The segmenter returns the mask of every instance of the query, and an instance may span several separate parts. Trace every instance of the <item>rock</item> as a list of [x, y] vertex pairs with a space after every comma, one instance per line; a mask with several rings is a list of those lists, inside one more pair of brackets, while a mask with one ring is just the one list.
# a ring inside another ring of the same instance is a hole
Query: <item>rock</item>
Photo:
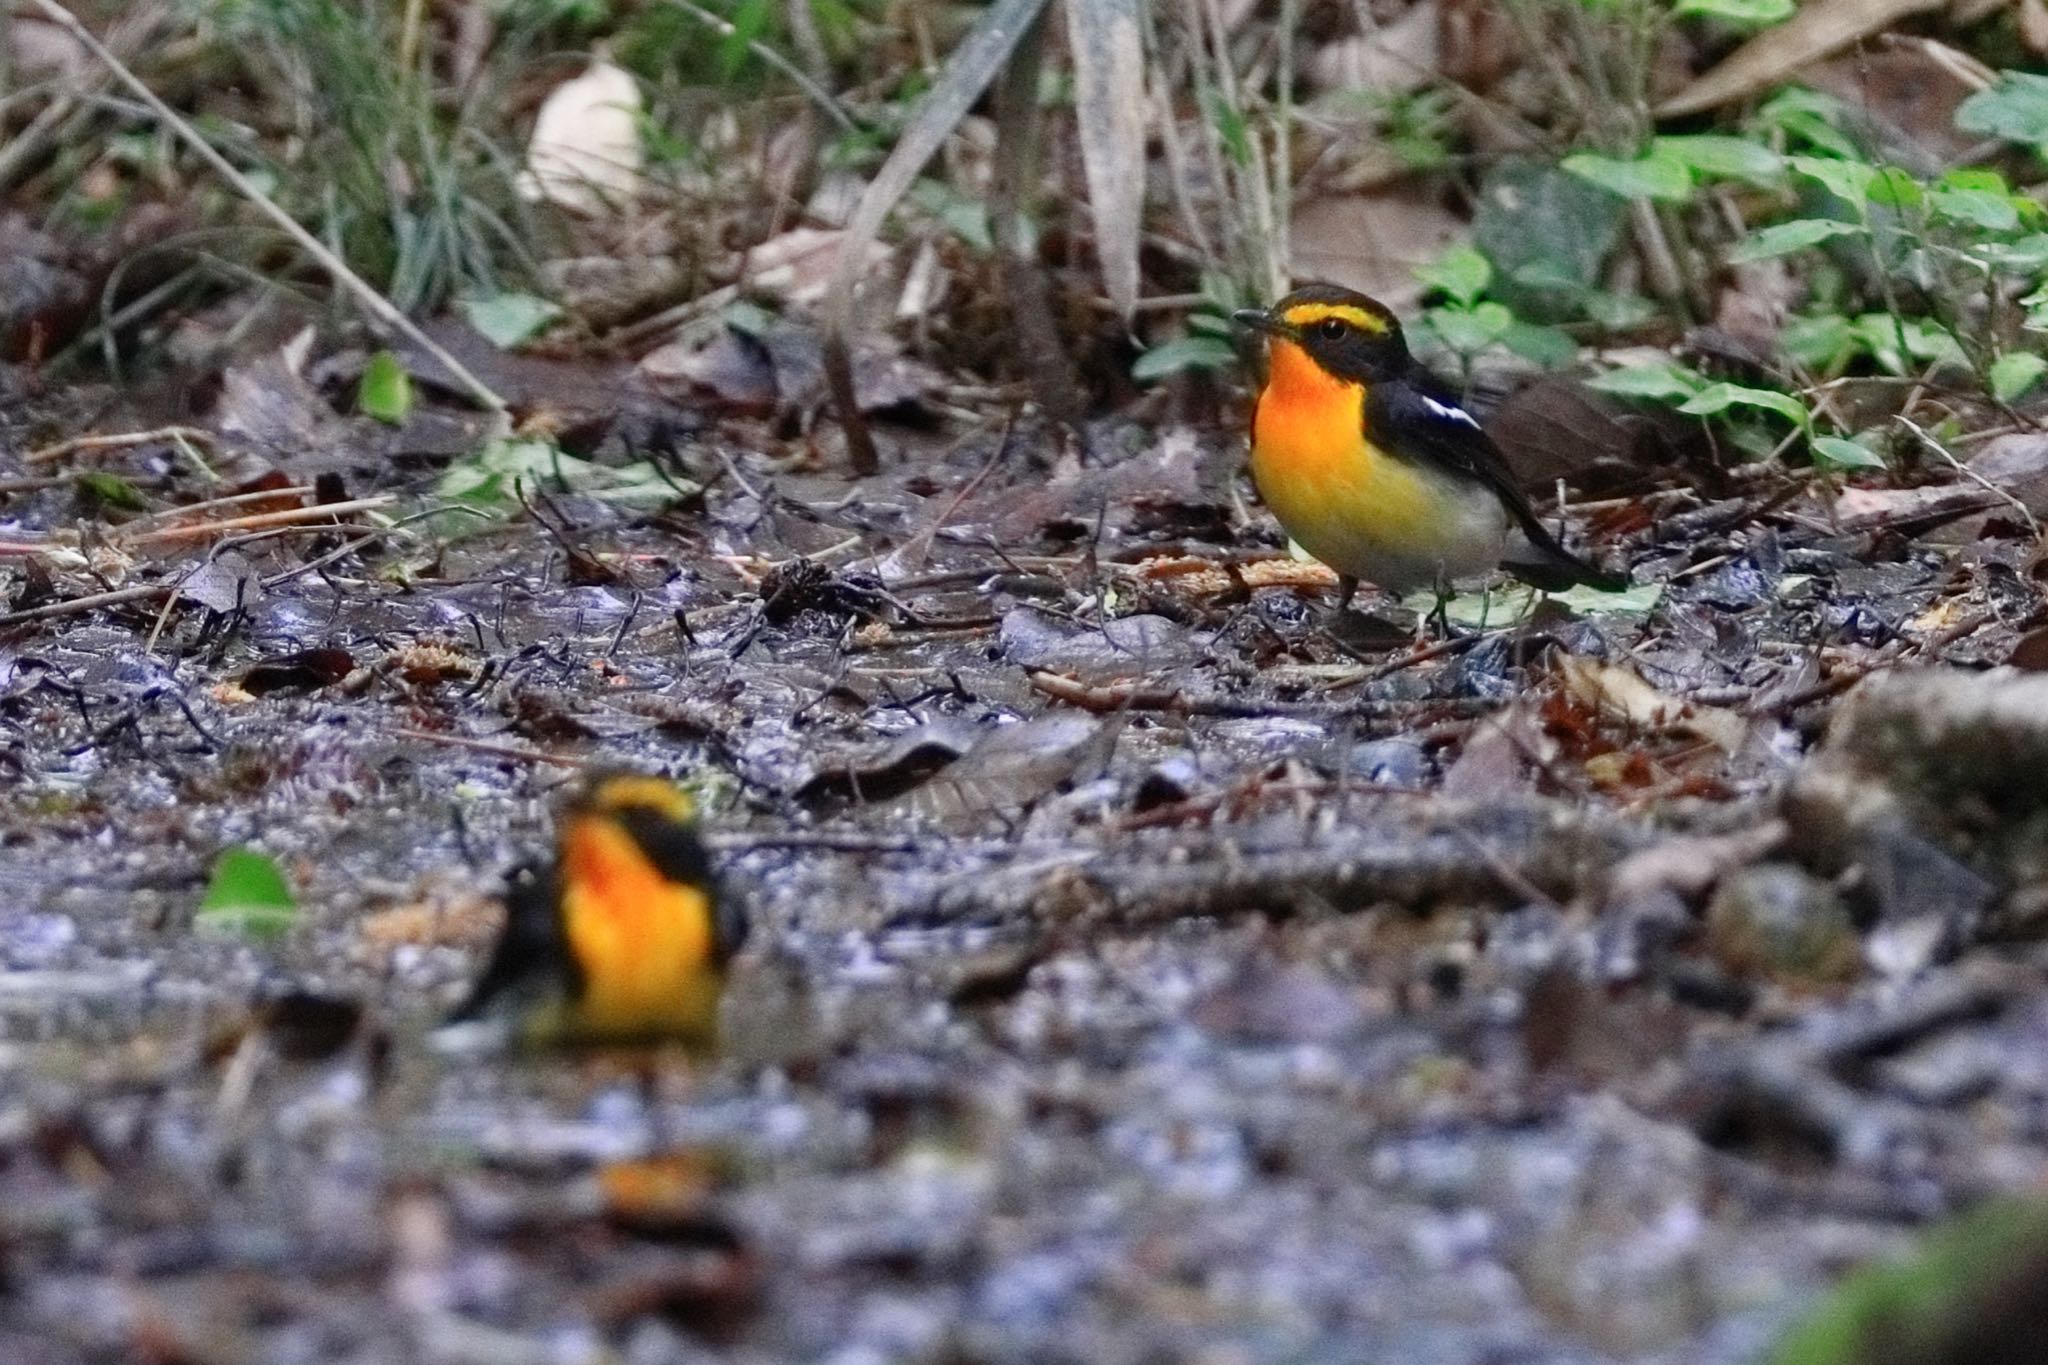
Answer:
[[1713, 895], [1706, 914], [1706, 941], [1710, 952], [1721, 965], [1736, 974], [1764, 974], [1801, 985], [1847, 981], [1857, 973], [1862, 949], [1846, 902], [1830, 885], [1795, 865], [1769, 861], [1741, 870], [1723, 880]]

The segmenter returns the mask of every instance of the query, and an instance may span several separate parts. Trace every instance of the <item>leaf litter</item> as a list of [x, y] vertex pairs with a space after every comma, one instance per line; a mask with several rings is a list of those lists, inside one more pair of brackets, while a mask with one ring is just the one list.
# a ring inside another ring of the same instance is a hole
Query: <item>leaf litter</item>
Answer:
[[[13, 534], [30, 543], [0, 657], [10, 783], [0, 866], [21, 910], [5, 921], [6, 1231], [19, 1285], [9, 1327], [90, 1355], [150, 1342], [275, 1358], [288, 1332], [317, 1332], [331, 1353], [528, 1355], [564, 1325], [668, 1359], [698, 1349], [1129, 1360], [1214, 1345], [1405, 1360], [1745, 1360], [1853, 1244], [1892, 1247], [1898, 1223], [2024, 1180], [2038, 1158], [2038, 1028], [2043, 877], [2028, 756], [2043, 743], [2025, 676], [1913, 669], [1941, 656], [2002, 662], [2040, 622], [2015, 510], [2025, 473], [1962, 482], [1981, 532], [1958, 549], [1929, 540], [1955, 508], [1839, 502], [1820, 481], [1687, 494], [1613, 536], [1639, 585], [1625, 594], [1515, 603], [1439, 643], [1331, 628], [1319, 573], [1231, 494], [1229, 437], [1104, 429], [1105, 462], [1074, 468], [1035, 430], [971, 433], [936, 460], [838, 480], [712, 437], [699, 410], [658, 396], [592, 424], [564, 386], [549, 426], [467, 457], [363, 462], [340, 493], [383, 500], [368, 521], [329, 515], [303, 485], [207, 511], [203, 475], [168, 442], [92, 456], [195, 529], [282, 507], [297, 535], [80, 541], [61, 488], [17, 499]], [[537, 848], [567, 769], [619, 764], [677, 772], [698, 792], [714, 848], [760, 920], [731, 1003], [734, 1056], [710, 1067], [442, 1060], [421, 1039], [465, 984], [504, 871]], [[269, 397], [273, 425], [403, 436], [436, 402], [350, 426], [356, 382], [322, 367]], [[274, 906], [263, 939], [193, 932], [230, 901]], [[407, 528], [452, 500], [493, 513], [450, 540]], [[1116, 1286], [1164, 1256], [1180, 1289], [1133, 1307]], [[103, 583], [179, 584], [175, 594], [90, 604]], [[228, 897], [225, 869], [249, 861], [273, 893]]]

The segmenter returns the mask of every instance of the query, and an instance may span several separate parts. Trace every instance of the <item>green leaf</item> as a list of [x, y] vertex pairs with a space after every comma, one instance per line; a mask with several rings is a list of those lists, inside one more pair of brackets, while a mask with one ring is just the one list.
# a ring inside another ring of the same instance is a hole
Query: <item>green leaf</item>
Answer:
[[1702, 390], [1708, 381], [1696, 372], [1674, 363], [1666, 362], [1659, 364], [1641, 365], [1606, 372], [1588, 381], [1588, 386], [1594, 390], [1621, 397], [1671, 402], [1686, 400]]
[[1654, 301], [1638, 295], [1597, 290], [1588, 292], [1583, 301], [1584, 311], [1589, 319], [1609, 331], [1623, 331], [1643, 325], [1659, 315], [1660, 309]]
[[1831, 156], [1854, 160], [1861, 154], [1854, 142], [1840, 130], [1840, 124], [1850, 115], [1846, 107], [1838, 98], [1801, 87], [1789, 87], [1771, 98], [1758, 112], [1757, 120], [1764, 128], [1781, 128], [1789, 137], [1807, 143]]
[[513, 290], [483, 295], [469, 296], [458, 300], [458, 306], [469, 324], [501, 350], [513, 350], [534, 338], [563, 315], [563, 311], [555, 302], [530, 294]]
[[1578, 293], [1596, 285], [1619, 237], [1628, 207], [1611, 193], [1549, 163], [1515, 158], [1491, 169], [1481, 181], [1473, 224], [1474, 244], [1494, 266], [1490, 294], [1528, 322], [1556, 322], [1579, 316]]
[[208, 886], [197, 911], [196, 922], [203, 928], [231, 932], [254, 938], [273, 938], [293, 927], [298, 907], [283, 872], [271, 858], [245, 847], [224, 849], [216, 858]]
[[[1559, 604], [1580, 615], [1651, 612], [1662, 598], [1664, 584], [1646, 581], [1612, 593], [1580, 585], [1558, 592], [1545, 593], [1518, 582], [1452, 596], [1444, 601], [1445, 617], [1454, 624], [1472, 628], [1503, 628], [1519, 623], [1544, 601]], [[1402, 597], [1402, 606], [1421, 615], [1435, 610], [1438, 596], [1425, 588]]]
[[1796, 11], [1794, 0], [1678, 0], [1673, 11], [1678, 17], [1698, 17], [1718, 20], [1741, 28], [1758, 28], [1783, 21]]
[[2048, 371], [2048, 360], [2035, 353], [2014, 351], [2002, 356], [1990, 366], [1988, 375], [1993, 396], [2002, 402], [2009, 402], [2030, 390]]
[[2017, 300], [2018, 304], [2027, 311], [2022, 325], [2029, 331], [2048, 331], [2048, 287], [2045, 287]]
[[504, 517], [519, 511], [524, 491], [537, 487], [553, 487], [617, 504], [654, 507], [674, 502], [697, 490], [697, 485], [674, 477], [647, 460], [618, 467], [602, 466], [564, 453], [550, 441], [530, 438], [507, 438], [490, 441], [473, 455], [450, 466], [436, 486], [437, 495]]
[[1822, 468], [1842, 472], [1883, 471], [1886, 467], [1883, 458], [1868, 447], [1854, 440], [1832, 436], [1815, 436], [1810, 443], [1814, 464]]
[[1982, 191], [2009, 197], [2012, 193], [2010, 185], [2003, 174], [1994, 168], [1978, 167], [1958, 167], [1942, 174], [1935, 183], [1938, 189], [1966, 191], [1971, 190]]
[[2048, 75], [2005, 70], [1997, 83], [1969, 97], [1956, 109], [1955, 126], [1962, 131], [2036, 145], [2048, 144]]
[[1721, 382], [1709, 385], [1678, 407], [1678, 411], [1689, 415], [1710, 416], [1722, 413], [1733, 407], [1751, 408], [1776, 413], [1803, 427], [1811, 420], [1806, 407], [1796, 399], [1784, 393]]
[[1226, 368], [1236, 363], [1238, 354], [1229, 343], [1218, 337], [1203, 335], [1190, 335], [1171, 340], [1149, 349], [1138, 357], [1132, 367], [1132, 378], [1141, 383], [1150, 383], [1192, 371], [1212, 371]]
[[1448, 347], [1462, 355], [1471, 355], [1483, 350], [1500, 340], [1515, 320], [1511, 311], [1500, 303], [1484, 302], [1470, 308], [1445, 307], [1428, 310], [1426, 315], [1432, 328]]
[[731, 30], [720, 39], [717, 60], [721, 78], [729, 82], [737, 75], [751, 54], [750, 44], [760, 39], [767, 27], [769, 8], [765, 0], [741, 0], [730, 17]]
[[1776, 1344], [1765, 1365], [1863, 1365], [1872, 1361], [1964, 1361], [1988, 1357], [1980, 1334], [2012, 1302], [2018, 1286], [2036, 1284], [2048, 1251], [2048, 1215], [2036, 1200], [2001, 1200], [1954, 1217], [1922, 1236], [1910, 1256], [1872, 1263], [1852, 1272]]
[[1910, 208], [1921, 204], [1926, 196], [1918, 181], [1906, 172], [1896, 167], [1882, 167], [1871, 178], [1866, 189], [1866, 196], [1869, 203], [1896, 208]]
[[1787, 159], [1787, 166], [1797, 173], [1820, 183], [1836, 196], [1858, 207], [1868, 203], [1870, 183], [1878, 173], [1877, 168], [1865, 162], [1821, 157], [1795, 156]]
[[1761, 185], [1774, 185], [1783, 177], [1785, 162], [1784, 157], [1771, 148], [1751, 139], [1724, 135], [1688, 135], [1656, 138], [1652, 145], [1653, 153], [1676, 159], [1698, 175], [1706, 178], [1740, 180]]
[[102, 508], [123, 511], [144, 511], [148, 506], [146, 498], [132, 482], [122, 476], [103, 470], [86, 470], [75, 475], [75, 485], [80, 495]]
[[1461, 245], [1452, 248], [1435, 262], [1415, 270], [1416, 278], [1424, 285], [1442, 292], [1458, 305], [1470, 307], [1486, 289], [1492, 278], [1492, 266], [1483, 254], [1469, 245]]
[[1850, 320], [1838, 314], [1827, 314], [1815, 317], [1797, 317], [1789, 320], [1781, 333], [1779, 344], [1785, 355], [1807, 370], [1830, 375], [1853, 359], [1858, 350], [1858, 335]]
[[955, 236], [981, 253], [992, 253], [994, 249], [992, 225], [986, 199], [965, 194], [948, 182], [932, 178], [917, 181], [906, 198], [930, 213]]
[[1620, 160], [1589, 153], [1578, 153], [1564, 159], [1560, 164], [1564, 170], [1631, 201], [1651, 200], [1678, 203], [1688, 202], [1693, 194], [1693, 175], [1687, 165], [1675, 157], [1654, 150], [1635, 160]]
[[2030, 276], [2048, 266], [2048, 233], [2034, 233], [2010, 242], [1981, 242], [1972, 247], [1970, 253], [1992, 268]]
[[391, 425], [403, 425], [415, 403], [411, 378], [396, 357], [388, 350], [379, 350], [370, 357], [359, 382], [357, 406], [366, 415]]
[[1771, 258], [1812, 247], [1836, 237], [1866, 233], [1867, 229], [1860, 224], [1828, 219], [1799, 219], [1766, 227], [1736, 243], [1727, 254], [1729, 263], [1747, 263]]
[[1953, 336], [1939, 325], [1925, 319], [1896, 317], [1886, 313], [1865, 313], [1854, 319], [1854, 325], [1865, 347], [1882, 368], [1893, 374], [1906, 374], [1914, 363], [1968, 366], [1967, 357]]
[[2019, 226], [2019, 213], [2010, 195], [1985, 190], [1971, 189], [1967, 190], [1937, 190], [1929, 196], [1933, 211], [1941, 217], [1992, 231], [2010, 231]]
[[1557, 328], [1528, 323], [1516, 320], [1500, 336], [1500, 343], [1513, 353], [1548, 369], [1557, 369], [1577, 359], [1578, 344], [1569, 334]]
[[1646, 613], [1654, 609], [1661, 599], [1664, 589], [1662, 583], [1642, 582], [1617, 591], [1605, 591], [1581, 584], [1562, 591], [1548, 594], [1551, 601], [1562, 604], [1579, 614]]

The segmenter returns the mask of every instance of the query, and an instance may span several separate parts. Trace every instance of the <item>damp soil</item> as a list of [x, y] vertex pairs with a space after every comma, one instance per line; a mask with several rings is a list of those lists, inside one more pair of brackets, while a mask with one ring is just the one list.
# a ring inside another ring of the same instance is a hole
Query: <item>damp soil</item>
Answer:
[[[515, 505], [457, 514], [438, 493], [475, 419], [425, 408], [400, 432], [325, 415], [245, 470], [249, 428], [216, 422], [204, 472], [176, 438], [32, 460], [58, 436], [129, 425], [103, 395], [51, 395], [18, 407], [0, 444], [8, 606], [0, 627], [0, 1356], [17, 1361], [1378, 1361], [1423, 1364], [1752, 1361], [1843, 1272], [1954, 1209], [2038, 1184], [2048, 1152], [2048, 981], [2030, 665], [2046, 654], [2024, 497], [1958, 478], [1862, 492], [1771, 467], [1579, 498], [1571, 529], [1636, 575], [1632, 594], [1518, 609], [1507, 588], [1453, 601], [1448, 636], [1382, 599], [1346, 619], [1248, 496], [1230, 423], [1098, 426], [1079, 444], [1001, 417], [902, 434], [882, 475], [854, 480], [788, 419], [607, 414], [579, 451], [600, 468], [653, 459], [684, 493], [656, 510], [536, 479]], [[603, 766], [674, 773], [697, 794], [720, 872], [754, 917], [716, 1058], [450, 1053], [433, 1036], [491, 942], [506, 871], [543, 851], [565, 785]], [[244, 845], [276, 861], [299, 906], [276, 938], [217, 930], [196, 915], [215, 858]], [[340, 508], [275, 527], [211, 533], [200, 499], [269, 489], [251, 508]], [[88, 472], [117, 475], [142, 506], [114, 507]]]

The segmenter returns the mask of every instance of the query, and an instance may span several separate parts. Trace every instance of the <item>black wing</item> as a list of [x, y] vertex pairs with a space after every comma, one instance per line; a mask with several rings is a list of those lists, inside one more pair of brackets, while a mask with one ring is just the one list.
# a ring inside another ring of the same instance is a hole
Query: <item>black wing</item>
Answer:
[[528, 988], [546, 988], [549, 975], [558, 978], [554, 984], [573, 996], [582, 987], [558, 909], [558, 878], [553, 868], [526, 864], [515, 869], [507, 881], [505, 926], [481, 975], [466, 1000], [450, 1015], [450, 1023], [476, 1018], [500, 998]]
[[1558, 590], [1582, 583], [1610, 592], [1628, 586], [1628, 575], [1601, 570], [1570, 553], [1541, 521], [1525, 493], [1514, 479], [1497, 447], [1475, 418], [1434, 379], [1419, 371], [1415, 379], [1372, 384], [1365, 408], [1365, 425], [1377, 445], [1393, 454], [1480, 482], [1500, 497], [1536, 553], [1532, 560], [1510, 560], [1505, 567], [1532, 585], [1545, 590]]

